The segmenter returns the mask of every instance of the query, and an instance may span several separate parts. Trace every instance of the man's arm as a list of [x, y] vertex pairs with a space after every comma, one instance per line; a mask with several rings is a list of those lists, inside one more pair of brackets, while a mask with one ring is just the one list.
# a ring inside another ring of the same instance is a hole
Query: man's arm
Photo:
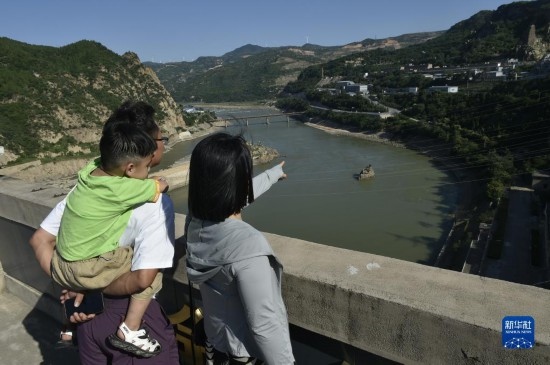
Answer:
[[43, 221], [30, 239], [29, 242], [35, 253], [36, 258], [43, 270], [51, 277], [51, 269], [50, 265], [56, 243], [56, 238], [59, 228], [61, 220], [66, 203], [66, 198], [59, 202]]
[[51, 277], [51, 262], [55, 245], [56, 245], [56, 236], [48, 232], [40, 227], [35, 232], [30, 239], [29, 242], [34, 251], [35, 256], [41, 267], [47, 275]]

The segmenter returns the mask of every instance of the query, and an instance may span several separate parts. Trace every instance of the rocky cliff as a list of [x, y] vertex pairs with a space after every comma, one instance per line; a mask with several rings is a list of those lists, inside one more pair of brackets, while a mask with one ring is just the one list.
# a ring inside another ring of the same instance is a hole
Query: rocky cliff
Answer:
[[534, 24], [530, 26], [526, 47], [525, 45], [524, 51], [526, 59], [532, 60], [539, 61], [545, 57], [550, 51], [550, 25], [546, 25], [543, 29], [537, 29]]

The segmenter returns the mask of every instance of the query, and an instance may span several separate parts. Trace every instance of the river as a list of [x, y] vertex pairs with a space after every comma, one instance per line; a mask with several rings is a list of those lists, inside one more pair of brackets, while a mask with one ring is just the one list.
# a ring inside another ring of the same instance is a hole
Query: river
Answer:
[[[253, 116], [272, 114], [274, 110], [229, 110], [217, 109], [217, 116], [234, 116], [242, 118], [237, 125], [226, 128], [229, 133], [242, 133], [247, 140], [273, 147], [279, 151], [282, 157], [265, 165], [255, 166], [255, 175], [283, 160], [288, 179], [279, 182], [243, 211], [243, 219], [262, 231], [303, 239], [309, 241], [431, 265], [434, 261], [450, 228], [459, 190], [450, 176], [434, 167], [428, 157], [406, 149], [346, 136], [335, 136], [292, 120], [288, 124], [286, 117], [270, 117], [270, 124], [266, 124], [266, 119], [252, 119]], [[167, 152], [160, 168], [167, 167], [189, 155], [199, 139], [177, 143]], [[177, 212], [187, 213], [187, 188], [179, 188], [170, 193]], [[373, 179], [359, 181], [353, 176], [369, 164], [373, 166], [376, 175]], [[246, 126], [245, 120], [248, 116], [250, 125]]]

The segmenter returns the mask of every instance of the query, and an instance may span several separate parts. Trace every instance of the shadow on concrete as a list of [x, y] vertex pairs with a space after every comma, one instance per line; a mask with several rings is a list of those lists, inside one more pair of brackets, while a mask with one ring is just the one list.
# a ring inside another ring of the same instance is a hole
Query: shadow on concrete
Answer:
[[43, 361], [41, 364], [47, 365], [52, 364], [80, 364], [78, 351], [76, 346], [59, 346], [57, 343], [59, 339], [59, 333], [62, 327], [62, 324], [52, 319], [37, 309], [33, 309], [23, 320], [22, 323], [30, 336], [37, 342]]
[[61, 323], [38, 309], [32, 307], [15, 295], [9, 292], [1, 292], [0, 297], [0, 319], [2, 326], [0, 333], [0, 345], [2, 349], [0, 363], [6, 365], [31, 364], [52, 365], [76, 365], [80, 364], [76, 347], [57, 347]]

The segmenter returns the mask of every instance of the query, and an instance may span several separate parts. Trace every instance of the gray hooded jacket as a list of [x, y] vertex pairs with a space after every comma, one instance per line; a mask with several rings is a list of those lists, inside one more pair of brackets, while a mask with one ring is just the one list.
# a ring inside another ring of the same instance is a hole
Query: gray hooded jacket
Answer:
[[[199, 284], [204, 308], [205, 320], [205, 329], [209, 342], [218, 350], [239, 357], [251, 356], [264, 360], [268, 365], [293, 364], [294, 360], [290, 341], [287, 314], [281, 293], [282, 266], [275, 256], [269, 244], [261, 232], [241, 220], [229, 218], [222, 222], [211, 222], [189, 217], [187, 224], [187, 275], [193, 283]], [[258, 188], [257, 195], [261, 194], [277, 181], [282, 174], [282, 169], [277, 165], [254, 179], [254, 187], [263, 185], [266, 189]]]

